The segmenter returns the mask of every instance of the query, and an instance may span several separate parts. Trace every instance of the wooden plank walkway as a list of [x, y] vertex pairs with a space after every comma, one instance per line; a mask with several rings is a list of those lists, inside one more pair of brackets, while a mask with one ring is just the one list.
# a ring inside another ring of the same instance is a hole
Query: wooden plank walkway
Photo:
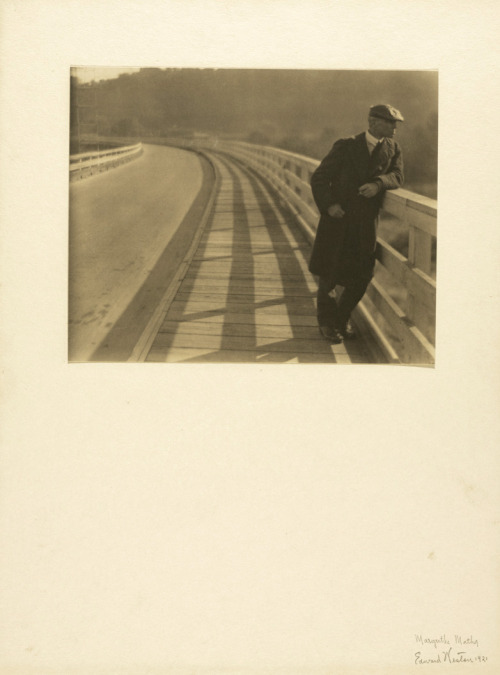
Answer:
[[360, 339], [337, 345], [330, 345], [320, 334], [317, 326], [315, 305], [316, 285], [307, 268], [310, 246], [293, 218], [281, 206], [266, 184], [245, 168], [224, 156], [212, 153], [211, 157], [220, 175], [220, 185], [213, 211], [178, 290], [169, 306], [146, 359], [150, 362], [291, 363], [370, 363], [366, 344]]

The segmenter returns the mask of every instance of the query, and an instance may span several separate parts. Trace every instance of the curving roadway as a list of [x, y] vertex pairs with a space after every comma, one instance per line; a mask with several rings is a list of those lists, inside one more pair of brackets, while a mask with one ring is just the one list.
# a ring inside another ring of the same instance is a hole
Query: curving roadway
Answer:
[[210, 170], [207, 163], [194, 153], [172, 147], [145, 145], [143, 156], [129, 163], [70, 185], [69, 274], [69, 361], [103, 360], [116, 361], [126, 359], [154, 308], [154, 304], [175, 272], [190, 241], [199, 213], [203, 209], [210, 187]]

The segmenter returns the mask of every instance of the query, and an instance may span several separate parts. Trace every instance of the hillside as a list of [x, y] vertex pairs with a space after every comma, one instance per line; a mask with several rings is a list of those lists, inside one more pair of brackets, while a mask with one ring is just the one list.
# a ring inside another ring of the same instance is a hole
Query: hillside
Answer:
[[94, 126], [100, 134], [135, 137], [185, 135], [204, 133], [227, 136], [280, 147], [319, 159], [327, 152], [336, 138], [365, 130], [368, 107], [374, 103], [389, 102], [404, 113], [405, 123], [400, 125], [398, 136], [404, 150], [407, 186], [435, 197], [437, 182], [438, 79], [436, 71], [363, 71], [219, 69], [171, 69], [143, 68], [139, 72], [78, 87], [78, 80], [72, 77], [71, 116], [71, 134], [76, 134], [77, 120], [89, 130]]

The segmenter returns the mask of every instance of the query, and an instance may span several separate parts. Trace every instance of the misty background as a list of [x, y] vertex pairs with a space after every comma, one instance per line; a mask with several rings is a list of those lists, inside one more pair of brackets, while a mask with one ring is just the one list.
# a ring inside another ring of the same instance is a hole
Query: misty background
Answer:
[[[369, 106], [379, 103], [389, 103], [402, 112], [406, 122], [398, 124], [396, 139], [402, 144], [405, 166], [406, 188], [433, 198], [437, 197], [438, 97], [438, 73], [434, 71], [357, 71], [307, 70], [143, 68], [108, 79], [91, 80], [93, 68], [74, 68], [71, 75], [70, 100], [70, 153], [84, 151], [91, 146], [93, 137], [113, 137], [147, 141], [157, 138], [195, 138], [206, 135], [273, 146], [308, 156], [319, 160], [327, 153], [336, 139], [366, 130]], [[94, 70], [102, 75], [103, 67]]]

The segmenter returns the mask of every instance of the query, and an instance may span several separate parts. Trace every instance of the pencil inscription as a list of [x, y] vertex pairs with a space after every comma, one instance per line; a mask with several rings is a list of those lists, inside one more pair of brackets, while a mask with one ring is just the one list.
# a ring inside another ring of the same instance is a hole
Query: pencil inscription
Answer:
[[415, 641], [419, 646], [421, 650], [414, 653], [414, 665], [449, 664], [478, 664], [488, 662], [488, 657], [475, 651], [479, 648], [479, 640], [471, 634], [467, 635], [455, 634], [449, 637], [444, 633], [438, 636], [426, 636], [423, 634], [415, 634]]

